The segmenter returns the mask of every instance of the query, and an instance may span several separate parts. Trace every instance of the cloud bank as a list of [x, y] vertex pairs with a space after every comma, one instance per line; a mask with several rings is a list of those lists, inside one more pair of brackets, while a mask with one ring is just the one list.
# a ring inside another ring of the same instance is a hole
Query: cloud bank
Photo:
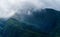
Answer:
[[[22, 13], [21, 10], [26, 10], [24, 9], [28, 10], [28, 8], [31, 9], [31, 8], [38, 9], [47, 8], [51, 8], [56, 10], [60, 10], [60, 0], [0, 0], [0, 18], [9, 18], [15, 15], [15, 13], [20, 13], [21, 14]], [[20, 12], [17, 11], [20, 10]], [[28, 14], [30, 14], [29, 12]]]

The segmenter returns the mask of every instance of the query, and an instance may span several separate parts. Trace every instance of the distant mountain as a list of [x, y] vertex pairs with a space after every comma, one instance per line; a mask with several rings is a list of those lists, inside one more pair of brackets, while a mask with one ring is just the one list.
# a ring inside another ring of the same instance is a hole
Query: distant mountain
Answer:
[[[56, 35], [54, 35], [55, 33], [53, 33], [54, 30], [57, 29], [56, 33], [57, 32], [57, 35], [59, 35], [60, 36], [58, 33], [59, 33], [60, 31], [59, 31], [60, 29], [59, 28], [60, 28], [60, 11], [57, 11], [53, 9], [48, 9], [46, 8], [46, 9], [43, 9], [41, 11], [38, 10], [38, 11], [34, 11], [33, 10], [31, 11], [32, 12], [32, 15], [24, 15], [22, 16], [24, 18], [18, 17], [19, 15], [16, 15], [16, 18], [10, 18], [10, 19], [8, 19], [6, 22], [5, 21], [0, 21], [0, 25], [2, 25], [2, 24], [4, 25], [1, 36], [2, 35], [2, 37], [40, 37], [40, 36], [45, 36], [46, 35], [45, 33], [47, 33], [47, 32], [52, 32], [53, 34], [50, 34], [50, 37], [52, 35], [56, 36]], [[54, 28], [56, 28], [54, 29]], [[54, 30], [53, 29], [54, 29]]]
[[[57, 25], [55, 23], [57, 19], [57, 14], [56, 13], [58, 13], [59, 11], [57, 11], [53, 9], [47, 9], [47, 8], [45, 9], [34, 11], [33, 10], [30, 11], [31, 12], [31, 15], [24, 14], [22, 16], [21, 15], [20, 16], [17, 14], [15, 19], [17, 20], [27, 24], [30, 24], [30, 26], [34, 26], [36, 28], [35, 30], [38, 29], [37, 31], [48, 32], [51, 31], [53, 27], [55, 27]], [[46, 28], [46, 24], [48, 29], [45, 29]], [[27, 11], [28, 12], [28, 11]], [[45, 27], [45, 28], [44, 27]], [[34, 29], [33, 30], [34, 30]], [[51, 30], [50, 29], [51, 29]]]

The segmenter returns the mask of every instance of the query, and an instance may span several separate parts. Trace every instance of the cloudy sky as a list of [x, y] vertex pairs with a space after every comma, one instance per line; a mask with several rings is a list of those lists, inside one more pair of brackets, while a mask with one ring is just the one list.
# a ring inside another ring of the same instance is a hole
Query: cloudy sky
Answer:
[[18, 10], [19, 9], [25, 9], [29, 7], [33, 7], [37, 9], [47, 8], [51, 8], [57, 10], [59, 10], [60, 12], [60, 0], [0, 0], [0, 18], [9, 18], [13, 16]]

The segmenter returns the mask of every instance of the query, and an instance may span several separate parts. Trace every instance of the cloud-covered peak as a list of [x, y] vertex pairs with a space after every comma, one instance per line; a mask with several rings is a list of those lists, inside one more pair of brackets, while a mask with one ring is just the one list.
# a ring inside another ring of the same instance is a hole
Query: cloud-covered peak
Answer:
[[[15, 13], [22, 13], [21, 10], [25, 10], [26, 9], [27, 10], [32, 8], [37, 9], [47, 8], [51, 8], [56, 10], [60, 10], [60, 2], [59, 4], [60, 0], [0, 0], [0, 18], [8, 18], [12, 17]], [[20, 12], [17, 11], [20, 10]]]

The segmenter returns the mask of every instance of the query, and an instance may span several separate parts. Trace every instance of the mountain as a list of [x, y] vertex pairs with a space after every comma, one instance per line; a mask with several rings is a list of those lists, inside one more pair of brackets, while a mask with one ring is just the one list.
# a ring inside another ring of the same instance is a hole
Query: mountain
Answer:
[[16, 19], [10, 18], [12, 19], [9, 19], [5, 25], [6, 25], [3, 30], [3, 35], [2, 33], [3, 37], [7, 36], [5, 37], [31, 37], [35, 36], [36, 37], [40, 36], [40, 33], [36, 32], [33, 31], [29, 29], [27, 25], [24, 23], [22, 23], [16, 20]]
[[[46, 32], [50, 32], [52, 29], [53, 28], [54, 28], [56, 24], [55, 24], [57, 19], [57, 15], [56, 14], [58, 11], [51, 9], [41, 9], [43, 10], [32, 11], [34, 10], [30, 11], [31, 13], [31, 15], [23, 14], [21, 17], [21, 14], [19, 18], [19, 15], [15, 15], [18, 16], [14, 19], [18, 19], [17, 20], [27, 24], [30, 24], [30, 26], [34, 26], [37, 30], [38, 31]], [[27, 12], [28, 12], [28, 11], [27, 10]], [[45, 27], [45, 28], [44, 29], [44, 27]], [[33, 28], [33, 30], [34, 30], [34, 29]]]
[[[58, 36], [56, 37], [60, 36], [60, 11], [57, 11], [53, 9], [49, 9], [45, 8], [47, 9], [43, 9], [40, 11], [31, 11], [32, 13], [32, 15], [25, 15], [21, 16], [23, 17], [22, 20], [20, 18], [22, 17], [18, 17], [19, 15], [16, 17], [18, 18], [11, 18], [6, 21], [2, 20], [0, 20], [0, 25], [4, 26], [1, 28], [3, 28], [1, 32], [0, 30], [1, 34], [1, 36], [4, 37], [42, 37], [42, 36], [46, 37], [44, 36], [48, 37], [47, 35], [51, 36], [49, 37], [55, 36]], [[46, 33], [49, 32], [49, 34]], [[54, 29], [54, 30], [53, 31], [53, 29]], [[51, 35], [51, 33], [52, 33], [52, 34]], [[56, 34], [57, 35], [55, 35], [55, 34]]]

